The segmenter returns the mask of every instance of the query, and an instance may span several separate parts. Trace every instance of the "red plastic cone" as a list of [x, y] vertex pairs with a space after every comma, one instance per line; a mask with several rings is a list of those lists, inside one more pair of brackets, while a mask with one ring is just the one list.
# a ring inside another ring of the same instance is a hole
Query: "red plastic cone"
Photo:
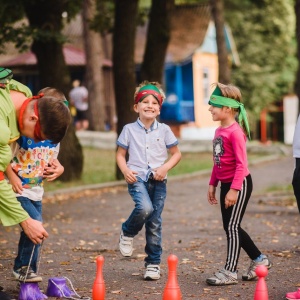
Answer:
[[266, 266], [260, 265], [256, 267], [255, 271], [258, 277], [259, 277], [258, 282], [257, 282], [254, 296], [254, 300], [268, 300], [268, 291], [267, 286], [265, 281], [265, 277], [266, 277], [268, 273], [268, 268], [267, 270]]
[[177, 256], [176, 256], [172, 254], [168, 256], [168, 267], [169, 271], [168, 274], [168, 278], [165, 289], [163, 295], [163, 300], [181, 300], [182, 298], [180, 288], [178, 284], [176, 271], [178, 260]]
[[96, 277], [94, 281], [92, 293], [92, 296], [93, 300], [104, 300], [105, 298], [105, 283], [103, 278], [103, 274], [102, 269], [103, 271], [104, 257], [102, 256], [97, 256], [96, 261], [97, 270], [96, 273]]

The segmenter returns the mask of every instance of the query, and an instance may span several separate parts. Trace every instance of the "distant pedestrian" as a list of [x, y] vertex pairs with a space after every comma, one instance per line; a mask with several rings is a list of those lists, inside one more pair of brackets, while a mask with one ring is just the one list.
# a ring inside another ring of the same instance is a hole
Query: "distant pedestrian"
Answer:
[[80, 85], [80, 81], [78, 80], [74, 80], [73, 83], [73, 89], [70, 91], [69, 96], [71, 104], [75, 107], [76, 111], [75, 124], [76, 130], [84, 130], [88, 129], [89, 125], [88, 114], [88, 110], [89, 106], [88, 101], [88, 91], [85, 86]]
[[252, 280], [257, 278], [255, 271], [256, 265], [263, 265], [270, 269], [272, 264], [266, 255], [262, 254], [248, 234], [245, 230], [241, 228], [241, 223], [253, 188], [251, 175], [248, 169], [248, 165], [246, 149], [246, 134], [250, 139], [250, 132], [246, 112], [244, 106], [241, 102], [241, 94], [239, 89], [232, 85], [224, 85], [218, 82], [215, 89], [210, 98], [209, 102], [210, 106], [209, 110], [214, 121], [220, 121], [220, 125], [216, 130], [213, 142], [213, 154], [214, 162], [207, 195], [208, 201], [211, 205], [217, 205], [216, 190], [219, 180], [221, 184], [220, 193], [220, 202], [223, 225], [227, 238], [227, 256], [224, 268], [217, 272], [205, 281], [210, 285], [226, 285], [238, 283], [237, 276], [237, 266], [241, 248], [243, 248], [252, 261], [248, 269], [242, 276], [242, 280]]
[[[165, 95], [159, 84], [155, 82], [150, 83], [146, 81], [139, 85], [136, 89], [134, 96], [134, 111], [140, 115], [136, 122], [125, 125], [117, 141], [118, 148], [116, 157], [118, 165], [123, 174], [125, 179], [128, 184], [128, 190], [135, 204], [135, 207], [127, 220], [122, 224], [119, 242], [119, 249], [123, 256], [130, 257], [133, 252], [133, 239], [142, 229], [145, 224], [146, 243], [145, 250], [146, 253], [145, 262], [146, 271], [144, 275], [144, 279], [149, 280], [156, 280], [160, 278], [160, 267], [162, 251], [162, 220], [161, 216], [166, 198], [166, 194], [167, 172], [175, 166], [181, 160], [181, 153], [178, 147], [178, 141], [168, 125], [159, 122], [155, 119], [159, 114]], [[126, 155], [128, 151], [129, 157], [126, 163]], [[171, 156], [168, 160], [168, 149]]]
[[300, 116], [299, 114], [295, 129], [293, 140], [293, 156], [295, 159], [295, 167], [293, 175], [292, 183], [294, 194], [296, 198], [299, 212], [300, 214]]

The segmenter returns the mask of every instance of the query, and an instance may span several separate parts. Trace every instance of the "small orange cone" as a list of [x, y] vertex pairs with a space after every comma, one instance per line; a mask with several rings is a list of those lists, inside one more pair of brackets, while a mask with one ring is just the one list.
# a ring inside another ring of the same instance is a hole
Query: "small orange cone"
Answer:
[[96, 261], [97, 270], [96, 271], [96, 277], [94, 281], [92, 292], [92, 299], [95, 300], [104, 300], [105, 298], [105, 283], [103, 278], [103, 274], [102, 269], [103, 271], [104, 257], [102, 256], [97, 256]]
[[163, 300], [181, 300], [182, 298], [180, 288], [178, 284], [176, 271], [178, 260], [177, 256], [176, 256], [172, 254], [168, 256], [168, 267], [169, 271], [168, 274], [168, 278], [165, 289], [164, 290], [163, 296]]

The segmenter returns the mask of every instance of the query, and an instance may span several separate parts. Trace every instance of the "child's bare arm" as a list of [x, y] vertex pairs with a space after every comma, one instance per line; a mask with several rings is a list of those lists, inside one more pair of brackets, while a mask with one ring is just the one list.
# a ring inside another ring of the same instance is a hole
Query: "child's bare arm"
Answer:
[[7, 169], [6, 169], [5, 173], [8, 178], [10, 183], [12, 186], [12, 188], [15, 193], [22, 194], [23, 189], [21, 180], [14, 171], [11, 166], [12, 165], [8, 165]]
[[118, 147], [116, 155], [116, 158], [117, 164], [123, 174], [126, 181], [126, 182], [131, 184], [137, 181], [136, 176], [134, 176], [138, 173], [135, 171], [133, 171], [127, 167], [126, 160], [126, 156], [127, 150], [121, 147]]
[[225, 197], [225, 208], [227, 208], [236, 204], [238, 196], [239, 191], [231, 188], [228, 192]]
[[44, 171], [43, 178], [46, 178], [47, 181], [52, 181], [59, 177], [64, 171], [64, 167], [62, 166], [58, 160], [59, 159], [54, 159], [48, 166], [44, 168]]
[[216, 187], [212, 185], [209, 185], [208, 191], [207, 194], [208, 202], [212, 205], [217, 204], [218, 202], [218, 200], [216, 198]]
[[178, 163], [181, 159], [181, 153], [178, 147], [179, 146], [174, 146], [170, 148], [169, 151], [171, 155], [170, 159], [163, 165], [160, 167], [155, 169], [154, 179], [156, 180], [163, 181], [166, 176], [168, 171], [177, 165]]

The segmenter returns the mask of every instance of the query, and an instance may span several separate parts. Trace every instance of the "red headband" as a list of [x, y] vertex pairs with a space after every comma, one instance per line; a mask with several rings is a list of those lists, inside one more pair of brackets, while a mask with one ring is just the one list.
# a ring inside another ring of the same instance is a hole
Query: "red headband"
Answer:
[[37, 100], [34, 104], [34, 111], [37, 117], [38, 117], [34, 130], [34, 135], [35, 139], [39, 140], [40, 141], [44, 140], [43, 139], [41, 133], [41, 128], [39, 115], [38, 106], [38, 102]]
[[142, 100], [144, 98], [149, 95], [153, 95], [158, 101], [160, 106], [162, 105], [162, 98], [161, 94], [153, 90], [145, 90], [138, 92], [138, 93], [135, 98], [135, 104], [136, 104]]
[[[33, 100], [42, 98], [45, 95], [42, 93], [37, 96], [34, 96], [25, 100], [22, 105], [20, 109], [19, 118], [19, 127], [21, 131], [24, 128], [23, 119], [24, 112], [29, 102]], [[41, 128], [39, 116], [38, 107], [38, 101], [36, 101], [34, 105], [34, 110], [35, 114], [38, 118], [34, 130], [34, 135], [36, 139], [42, 141], [43, 139], [41, 135]]]

